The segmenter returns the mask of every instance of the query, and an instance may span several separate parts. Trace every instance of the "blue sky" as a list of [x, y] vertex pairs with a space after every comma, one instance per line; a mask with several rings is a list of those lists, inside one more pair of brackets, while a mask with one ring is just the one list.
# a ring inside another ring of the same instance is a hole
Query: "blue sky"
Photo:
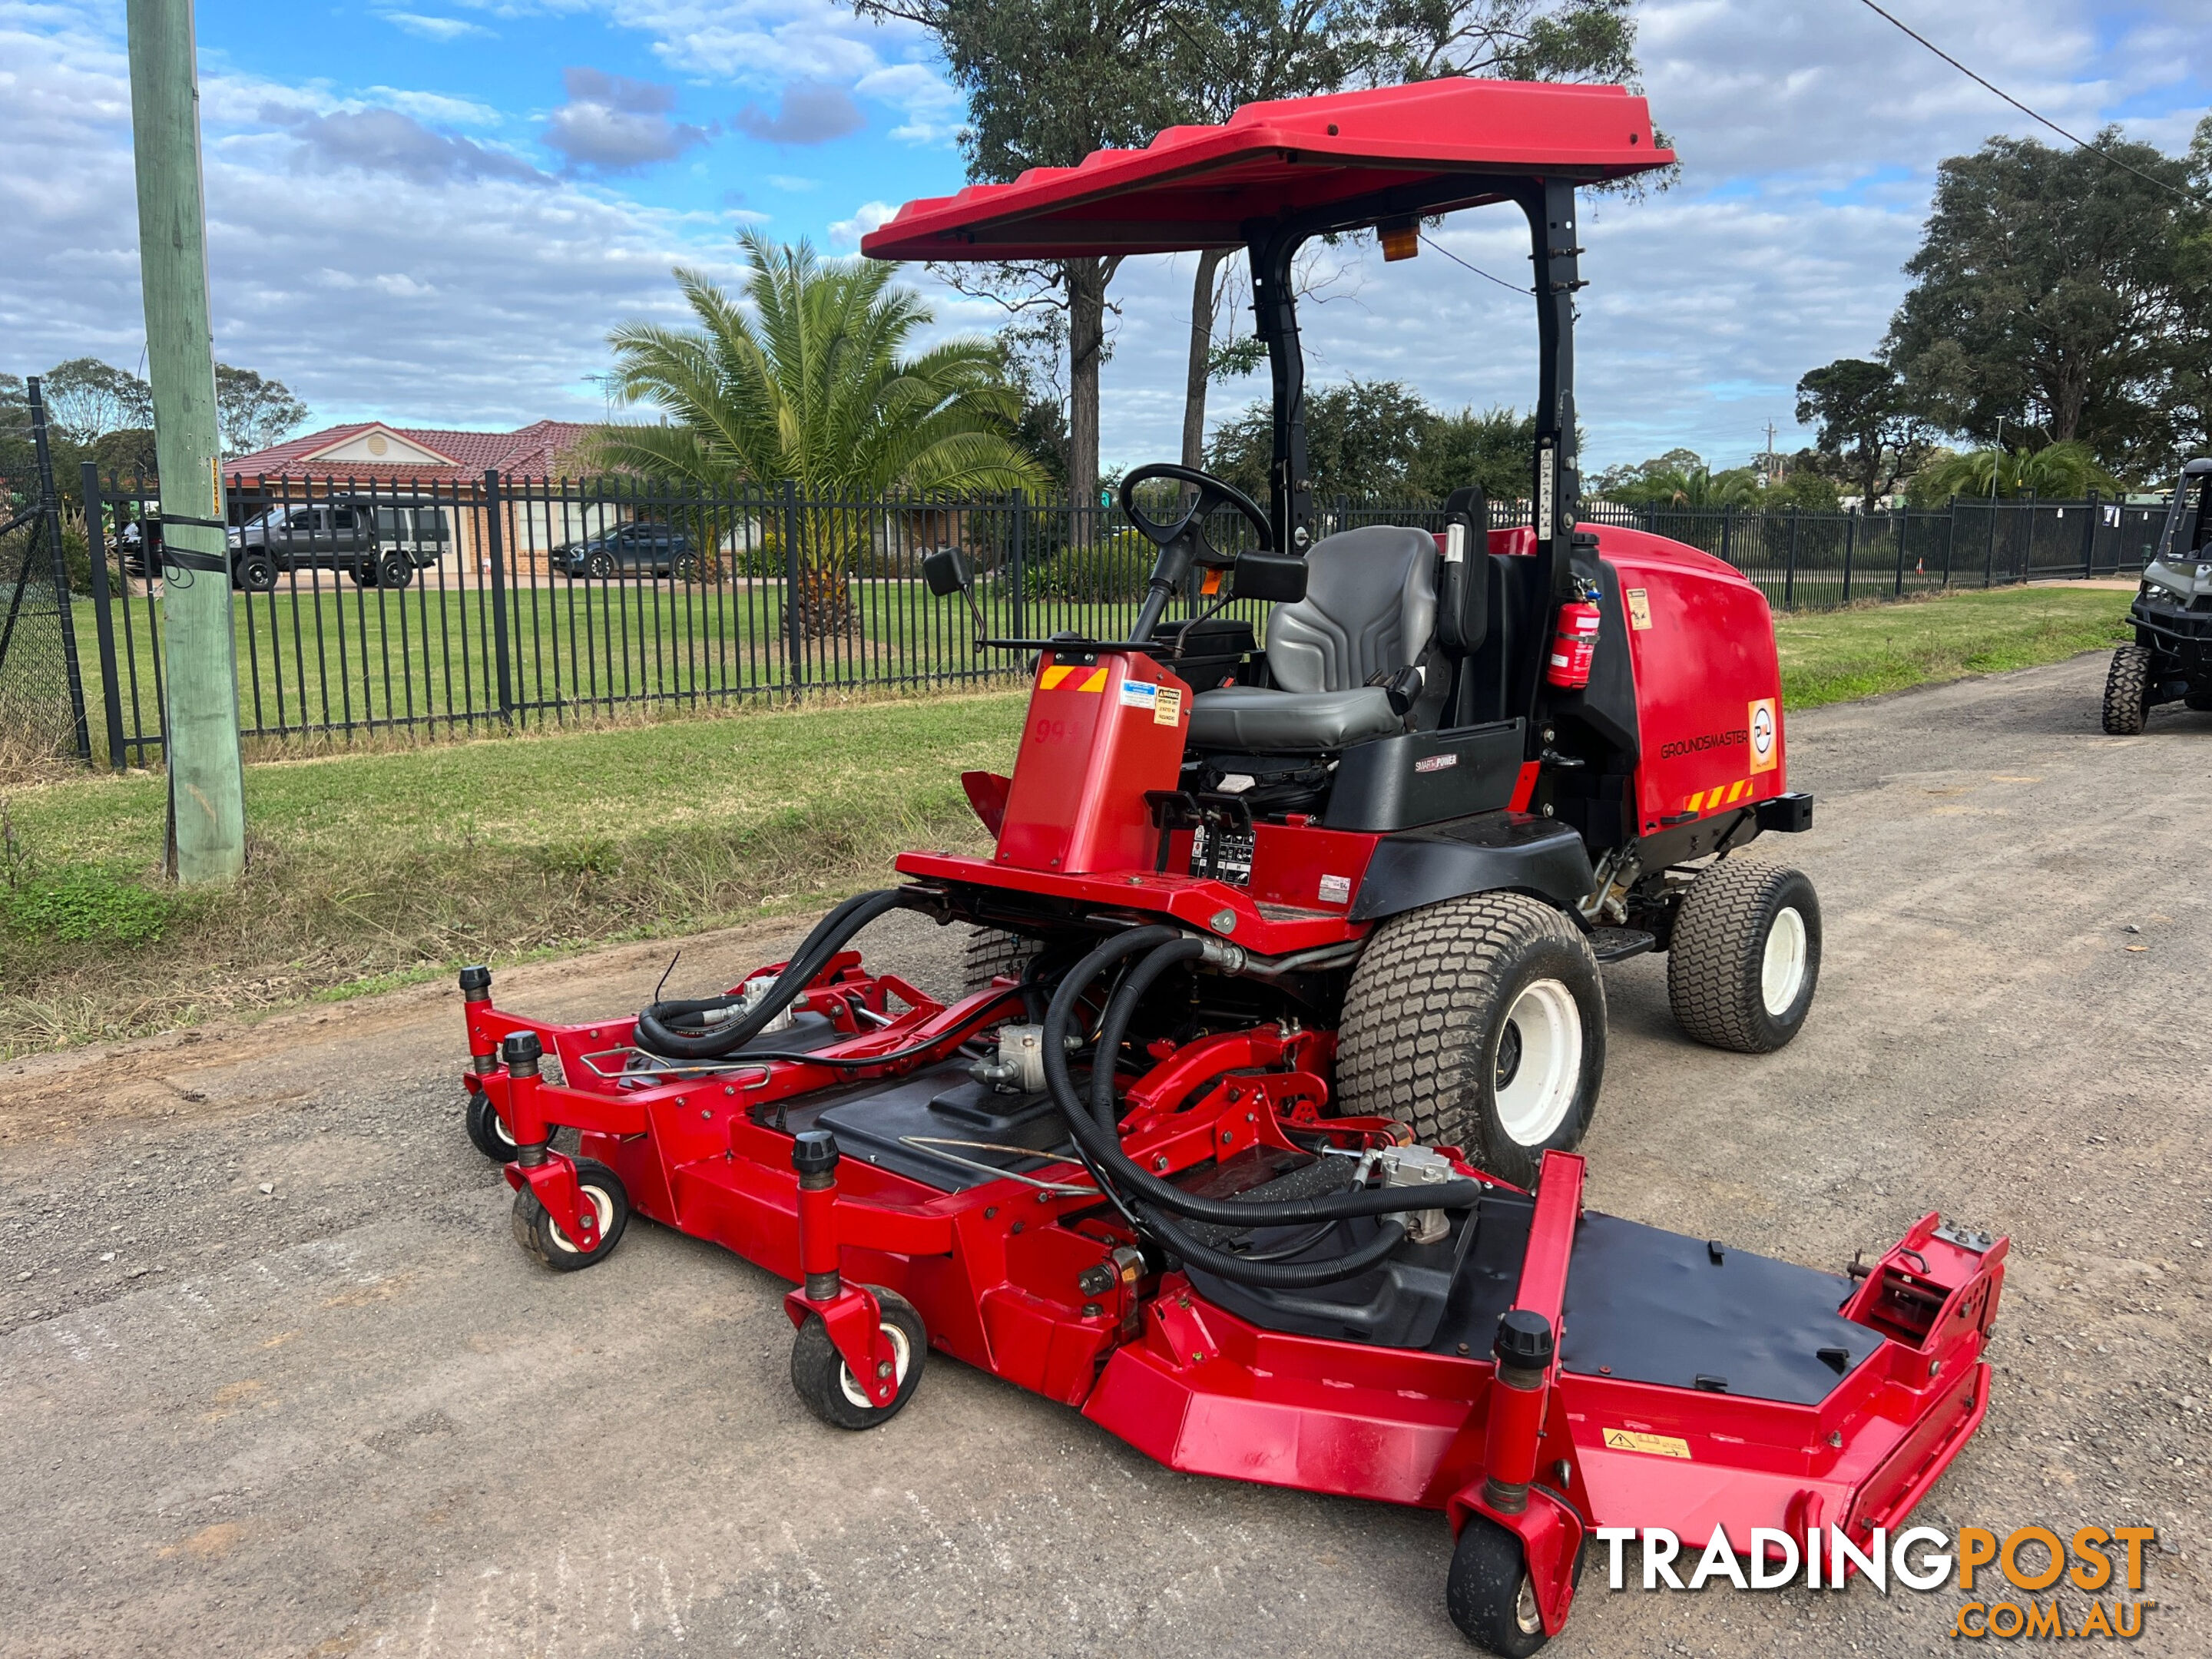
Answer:
[[[205, 0], [198, 12], [218, 355], [291, 384], [323, 422], [375, 416], [410, 424], [494, 427], [599, 415], [607, 329], [636, 317], [679, 320], [667, 271], [678, 261], [733, 276], [733, 234], [747, 222], [842, 252], [897, 201], [958, 187], [960, 101], [916, 31], [864, 23], [831, 0], [372, 0], [368, 5]], [[1685, 444], [1725, 465], [1759, 447], [1769, 419], [1793, 442], [1791, 386], [1807, 368], [1875, 348], [1900, 294], [1939, 159], [2032, 125], [1850, 0], [1647, 0], [1638, 8], [1646, 91], [1685, 160], [1680, 183], [1664, 195], [1588, 211], [1580, 398], [1597, 466]], [[27, 374], [86, 353], [135, 368], [143, 348], [121, 3], [0, 0], [0, 369]], [[1898, 0], [1891, 8], [2015, 94], [2079, 131], [2107, 121], [2176, 151], [2212, 100], [2203, 71], [2212, 0]], [[1528, 401], [1534, 336], [1522, 302], [1435, 255], [1389, 268], [1356, 254], [1317, 272], [1307, 336], [1316, 375], [1404, 378], [1440, 405]], [[1104, 446], [1109, 463], [1169, 456], [1177, 443], [1188, 264], [1147, 258], [1124, 266], [1105, 387]], [[1441, 239], [1464, 258], [1507, 272], [1523, 254], [1518, 227], [1502, 211], [1453, 222]], [[995, 327], [993, 309], [933, 289], [943, 329]], [[1256, 380], [1216, 388], [1217, 417], [1261, 391]]]

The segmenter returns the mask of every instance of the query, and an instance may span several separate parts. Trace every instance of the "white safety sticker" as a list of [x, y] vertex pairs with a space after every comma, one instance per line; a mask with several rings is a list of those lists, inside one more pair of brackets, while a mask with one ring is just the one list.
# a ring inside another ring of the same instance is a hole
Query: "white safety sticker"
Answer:
[[1328, 904], [1349, 904], [1351, 898], [1352, 881], [1347, 875], [1324, 874], [1320, 877], [1318, 890], [1319, 902]]
[[1624, 591], [1631, 629], [1639, 631], [1649, 629], [1651, 625], [1651, 614], [1647, 589], [1631, 588]]
[[1178, 724], [1182, 711], [1182, 692], [1177, 687], [1157, 686], [1153, 706], [1155, 724], [1173, 726]]
[[1126, 679], [1120, 687], [1120, 702], [1122, 706], [1152, 710], [1156, 708], [1156, 700], [1160, 688], [1153, 684]]

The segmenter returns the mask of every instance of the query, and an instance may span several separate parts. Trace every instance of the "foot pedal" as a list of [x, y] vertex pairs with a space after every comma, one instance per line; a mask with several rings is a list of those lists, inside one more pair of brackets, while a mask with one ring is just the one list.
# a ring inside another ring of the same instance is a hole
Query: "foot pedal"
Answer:
[[1656, 937], [1650, 932], [1621, 927], [1601, 927], [1592, 930], [1589, 940], [1595, 958], [1601, 964], [1618, 962], [1655, 950]]

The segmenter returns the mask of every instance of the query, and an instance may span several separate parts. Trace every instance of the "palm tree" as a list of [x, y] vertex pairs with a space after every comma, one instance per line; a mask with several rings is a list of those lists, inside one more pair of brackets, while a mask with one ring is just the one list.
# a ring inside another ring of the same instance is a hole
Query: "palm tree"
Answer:
[[1757, 504], [1759, 488], [1755, 476], [1749, 468], [1731, 469], [1715, 474], [1701, 465], [1660, 471], [1613, 489], [1613, 499], [1636, 505], [1687, 507], [1744, 507]]
[[1939, 457], [1916, 480], [1916, 494], [1929, 501], [1941, 501], [1952, 496], [2008, 498], [2032, 495], [2063, 500], [2084, 497], [2093, 489], [2118, 493], [2120, 482], [2099, 465], [2087, 445], [2078, 441], [2049, 444], [2039, 451], [1988, 448]]
[[[587, 441], [597, 463], [723, 491], [790, 483], [809, 504], [877, 498], [896, 490], [928, 496], [1038, 486], [1038, 465], [1008, 437], [1022, 412], [994, 343], [972, 337], [950, 338], [913, 356], [902, 355], [909, 337], [933, 320], [933, 310], [910, 289], [893, 286], [891, 266], [868, 260], [821, 261], [808, 243], [777, 245], [750, 229], [740, 237], [750, 266], [742, 289], [750, 311], [697, 272], [678, 268], [674, 276], [699, 325], [689, 330], [636, 322], [613, 331], [613, 390], [623, 402], [658, 407], [669, 423], [607, 425]], [[809, 635], [849, 631], [854, 618], [848, 582], [851, 552], [866, 531], [865, 514], [811, 505], [805, 514], [801, 610]]]

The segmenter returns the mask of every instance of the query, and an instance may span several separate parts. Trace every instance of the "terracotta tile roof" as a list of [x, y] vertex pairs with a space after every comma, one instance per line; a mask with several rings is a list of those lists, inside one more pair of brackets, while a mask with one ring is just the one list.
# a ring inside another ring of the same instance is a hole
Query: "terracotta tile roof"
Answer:
[[[488, 469], [513, 477], [542, 478], [576, 471], [570, 453], [589, 428], [582, 423], [544, 420], [507, 433], [400, 428], [382, 422], [361, 422], [324, 428], [224, 464], [224, 475], [267, 478], [338, 477], [457, 483], [476, 480]], [[317, 461], [311, 458], [378, 428], [452, 460], [450, 466], [356, 460]]]

